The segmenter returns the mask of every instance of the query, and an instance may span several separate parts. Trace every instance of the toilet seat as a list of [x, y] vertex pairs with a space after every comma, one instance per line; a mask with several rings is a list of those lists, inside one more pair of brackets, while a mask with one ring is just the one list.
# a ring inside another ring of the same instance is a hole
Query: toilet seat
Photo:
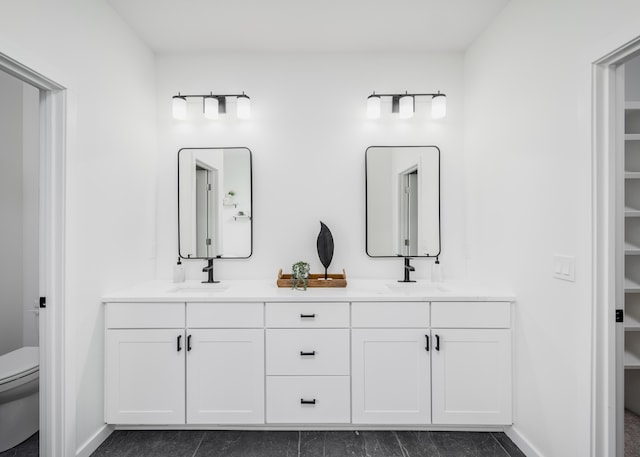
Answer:
[[30, 375], [39, 371], [39, 347], [24, 347], [0, 356], [0, 386], [16, 380]]

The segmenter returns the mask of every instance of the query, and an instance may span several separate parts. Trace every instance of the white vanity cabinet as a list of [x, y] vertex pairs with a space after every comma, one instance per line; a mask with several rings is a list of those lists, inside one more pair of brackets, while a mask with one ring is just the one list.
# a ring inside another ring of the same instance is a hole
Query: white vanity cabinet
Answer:
[[166, 296], [140, 295], [106, 301], [105, 356], [105, 422], [126, 427], [165, 425], [177, 428], [200, 427], [254, 429], [322, 428], [327, 429], [408, 428], [461, 430], [476, 427], [496, 428], [512, 423], [512, 356], [511, 299], [500, 295], [483, 296], [476, 293], [443, 296], [440, 301], [391, 292], [384, 296], [354, 286], [352, 290], [295, 292], [270, 288], [247, 298], [243, 281], [233, 294], [204, 297], [197, 293]]
[[422, 425], [431, 423], [430, 357], [428, 352], [429, 324], [429, 304], [422, 302], [361, 302], [352, 304], [352, 420], [354, 424], [417, 424]]
[[184, 375], [185, 359], [185, 330], [184, 303], [113, 303], [108, 306], [106, 312], [106, 357], [105, 414], [107, 423], [128, 424], [183, 424], [185, 419], [185, 379]]
[[433, 302], [431, 305], [432, 365], [432, 418], [434, 424], [489, 425], [512, 424], [511, 353], [511, 323], [510, 302]]
[[106, 422], [114, 424], [264, 424], [264, 356], [263, 303], [108, 303], [106, 309]]
[[352, 303], [352, 366], [353, 424], [387, 424], [482, 425], [505, 425], [512, 423], [511, 402], [511, 315], [510, 302], [426, 302]]
[[264, 352], [263, 303], [208, 303], [187, 303], [186, 358], [186, 423], [191, 424], [264, 424]]
[[350, 422], [350, 384], [349, 303], [310, 302], [304, 303], [266, 303], [265, 313], [266, 317], [266, 421], [271, 424], [346, 424]]

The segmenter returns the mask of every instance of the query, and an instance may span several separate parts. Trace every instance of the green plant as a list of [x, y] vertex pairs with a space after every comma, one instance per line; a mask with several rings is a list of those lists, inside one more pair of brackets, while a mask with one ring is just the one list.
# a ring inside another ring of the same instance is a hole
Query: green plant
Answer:
[[292, 265], [292, 272], [291, 277], [292, 289], [298, 289], [301, 285], [304, 290], [308, 289], [307, 288], [308, 282], [310, 269], [310, 265], [307, 263], [302, 261], [298, 261]]

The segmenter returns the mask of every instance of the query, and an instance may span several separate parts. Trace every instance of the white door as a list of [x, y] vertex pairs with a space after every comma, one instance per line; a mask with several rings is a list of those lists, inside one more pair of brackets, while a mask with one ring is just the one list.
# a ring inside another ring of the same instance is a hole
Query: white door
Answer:
[[111, 329], [107, 331], [106, 404], [106, 422], [112, 424], [185, 424], [185, 354], [184, 329]]
[[189, 329], [187, 333], [187, 424], [264, 424], [264, 329]]
[[434, 424], [512, 424], [511, 397], [511, 343], [510, 330], [504, 329], [432, 329], [432, 416]]
[[426, 349], [433, 350], [427, 343], [428, 329], [352, 329], [352, 420], [354, 424], [431, 424], [430, 385], [430, 352]]

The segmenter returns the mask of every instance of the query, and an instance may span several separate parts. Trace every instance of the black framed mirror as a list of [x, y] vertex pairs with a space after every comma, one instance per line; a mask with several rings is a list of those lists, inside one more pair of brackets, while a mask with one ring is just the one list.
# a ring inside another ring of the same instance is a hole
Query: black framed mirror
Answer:
[[247, 258], [252, 255], [253, 243], [252, 176], [252, 160], [251, 151], [245, 147], [211, 147], [207, 148], [183, 148], [178, 151], [178, 223], [179, 257], [190, 259], [235, 258]]
[[440, 195], [440, 149], [436, 146], [371, 146], [365, 151], [366, 193], [366, 253], [371, 257], [438, 257], [441, 252]]

